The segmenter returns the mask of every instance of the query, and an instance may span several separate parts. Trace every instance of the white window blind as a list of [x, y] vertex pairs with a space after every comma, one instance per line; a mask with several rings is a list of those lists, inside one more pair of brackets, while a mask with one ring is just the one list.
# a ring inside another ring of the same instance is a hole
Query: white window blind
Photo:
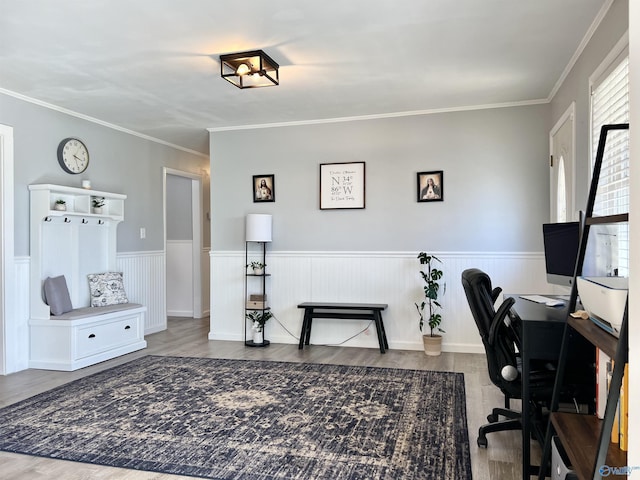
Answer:
[[[607, 142], [602, 163], [597, 193], [594, 206], [594, 215], [609, 215], [629, 212], [629, 130], [608, 131]], [[595, 162], [601, 127], [606, 124], [629, 123], [629, 105], [628, 54], [624, 55], [599, 80], [592, 88], [592, 167]], [[623, 276], [628, 276], [628, 225], [624, 223], [609, 227], [601, 235], [608, 236], [611, 243], [607, 242], [613, 249], [613, 260], [609, 265], [611, 269], [608, 274]]]

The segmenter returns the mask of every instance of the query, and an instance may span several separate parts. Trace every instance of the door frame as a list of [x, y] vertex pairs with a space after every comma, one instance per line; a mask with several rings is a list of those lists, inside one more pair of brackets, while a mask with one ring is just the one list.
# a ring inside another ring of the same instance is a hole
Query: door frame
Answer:
[[[549, 146], [550, 156], [555, 160], [558, 153], [554, 144], [554, 137], [561, 128], [569, 121], [571, 121], [572, 150], [570, 159], [565, 158], [564, 161], [568, 168], [565, 168], [565, 173], [570, 172], [570, 184], [571, 188], [566, 192], [570, 210], [567, 208], [567, 221], [576, 220], [576, 163], [575, 159], [576, 153], [576, 136], [575, 113], [576, 105], [573, 101], [553, 127], [549, 134]], [[550, 161], [550, 174], [549, 178], [550, 192], [550, 221], [554, 221], [556, 215], [557, 207], [553, 200], [557, 200], [554, 190], [556, 187], [557, 180], [554, 181], [554, 170]]]
[[[166, 259], [167, 251], [167, 176], [170, 175], [191, 179], [192, 233], [192, 273], [193, 295], [192, 304], [194, 318], [201, 318], [204, 316], [202, 294], [202, 251], [203, 247], [202, 228], [203, 217], [202, 214], [202, 201], [203, 197], [202, 186], [202, 176], [194, 173], [163, 167], [163, 240], [165, 259], [165, 280], [167, 279], [167, 273], [166, 269], [167, 263]], [[164, 298], [166, 311], [167, 305], [166, 282], [165, 282], [165, 293]]]
[[7, 354], [9, 341], [7, 334], [8, 327], [7, 322], [9, 318], [15, 318], [14, 290], [15, 276], [14, 237], [14, 164], [13, 127], [0, 124], [0, 183], [2, 190], [0, 197], [0, 323], [0, 374], [7, 374], [8, 363]]

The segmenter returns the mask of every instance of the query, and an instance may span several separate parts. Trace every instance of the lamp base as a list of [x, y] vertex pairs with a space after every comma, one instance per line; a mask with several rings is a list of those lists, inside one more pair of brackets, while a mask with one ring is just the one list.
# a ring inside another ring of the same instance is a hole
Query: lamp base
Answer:
[[245, 346], [252, 347], [266, 347], [270, 345], [270, 341], [266, 340], [265, 340], [261, 343], [256, 343], [252, 340], [249, 340], [245, 341]]

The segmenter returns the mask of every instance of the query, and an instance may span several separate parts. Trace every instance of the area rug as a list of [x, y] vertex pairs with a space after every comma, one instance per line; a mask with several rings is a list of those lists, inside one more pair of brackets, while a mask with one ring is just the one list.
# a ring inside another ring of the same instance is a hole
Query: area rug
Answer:
[[216, 479], [276, 480], [289, 479], [365, 480], [382, 479], [470, 479], [471, 473], [463, 374], [454, 373], [367, 367], [217, 359], [149, 356], [72, 382], [0, 410], [0, 449], [4, 451], [104, 465]]

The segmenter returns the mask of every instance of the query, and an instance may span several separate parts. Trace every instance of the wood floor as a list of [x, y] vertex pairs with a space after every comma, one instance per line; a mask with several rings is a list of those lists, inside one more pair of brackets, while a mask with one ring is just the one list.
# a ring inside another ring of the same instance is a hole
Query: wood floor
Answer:
[[[466, 399], [473, 475], [474, 480], [498, 479], [505, 480], [521, 478], [521, 432], [501, 432], [488, 435], [488, 449], [478, 449], [476, 442], [477, 428], [486, 422], [486, 417], [492, 407], [503, 405], [503, 397], [489, 380], [484, 355], [443, 353], [440, 357], [427, 357], [423, 352], [392, 350], [383, 355], [376, 349], [368, 349], [341, 347], [311, 346], [300, 351], [295, 344], [272, 344], [267, 348], [247, 348], [240, 342], [208, 341], [209, 319], [186, 319], [170, 318], [168, 330], [147, 336], [148, 348], [119, 358], [73, 372], [60, 372], [31, 369], [6, 376], [0, 376], [0, 408], [57, 386], [148, 354], [219, 358], [252, 359], [356, 365], [461, 372], [465, 374]], [[62, 479], [67, 480], [96, 479], [121, 480], [171, 480], [193, 478], [147, 472], [143, 472], [0, 452], [0, 478], [18, 480]]]

